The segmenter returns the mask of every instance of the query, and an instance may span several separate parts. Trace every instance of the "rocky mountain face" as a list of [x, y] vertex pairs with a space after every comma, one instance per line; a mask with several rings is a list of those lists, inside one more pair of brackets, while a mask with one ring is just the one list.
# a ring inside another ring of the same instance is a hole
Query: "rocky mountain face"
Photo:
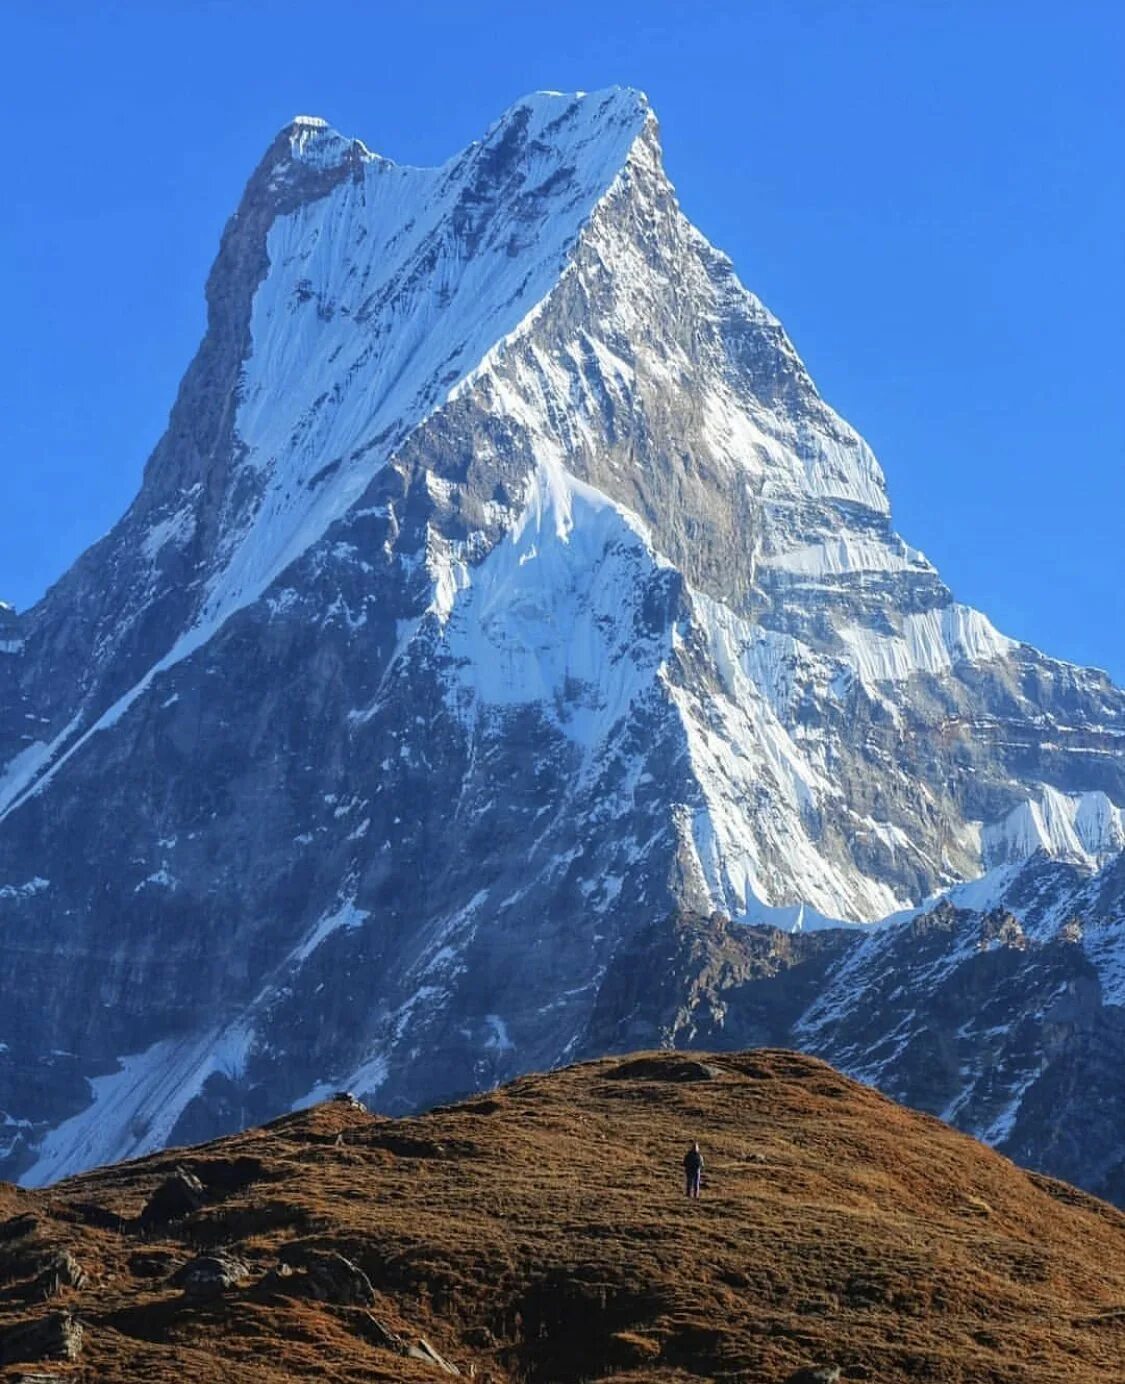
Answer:
[[[1095, 897], [1057, 968], [1025, 976], [1056, 944], [1022, 952], [1020, 966], [965, 948], [975, 921], [783, 937], [796, 923], [874, 923], [989, 871], [1016, 871], [1039, 849], [1084, 880], [1104, 878], [1125, 845], [1125, 696], [1100, 673], [1047, 659], [956, 602], [928, 561], [893, 531], [882, 472], [866, 443], [823, 402], [780, 325], [681, 213], [663, 168], [655, 118], [638, 92], [530, 96], [441, 169], [401, 168], [312, 118], [298, 117], [269, 147], [226, 231], [207, 286], [208, 328], [129, 513], [29, 613], [0, 612], [0, 1023], [0, 1173], [31, 1181], [240, 1126], [347, 1086], [389, 1111], [410, 1109], [608, 1045], [633, 1021], [660, 1025], [665, 1005], [688, 1005], [653, 944], [669, 919], [717, 914], [753, 928], [737, 944], [780, 975], [767, 1022], [904, 1093], [979, 1132], [1046, 1153], [1053, 1115], [1033, 1120], [1035, 1080], [1070, 1021], [1043, 1018], [1004, 1076], [980, 1020], [980, 985], [1001, 987], [1011, 1031], [1086, 965], [1101, 1014], [1120, 1013], [1122, 950]], [[938, 951], [965, 986], [937, 1016], [930, 987]], [[845, 987], [855, 1023], [837, 1022]]]

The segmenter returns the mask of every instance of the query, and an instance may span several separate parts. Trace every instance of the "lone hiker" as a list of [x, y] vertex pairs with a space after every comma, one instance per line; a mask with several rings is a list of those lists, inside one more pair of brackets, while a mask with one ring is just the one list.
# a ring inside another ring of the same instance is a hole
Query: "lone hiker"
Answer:
[[698, 1142], [694, 1142], [684, 1157], [683, 1162], [686, 1183], [685, 1190], [687, 1197], [696, 1199], [700, 1197], [704, 1160]]

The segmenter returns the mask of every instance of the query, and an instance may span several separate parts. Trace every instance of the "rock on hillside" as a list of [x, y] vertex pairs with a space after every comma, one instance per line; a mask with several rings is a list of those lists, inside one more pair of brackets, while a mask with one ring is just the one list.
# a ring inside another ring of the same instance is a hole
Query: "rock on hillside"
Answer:
[[[70, 1350], [69, 1378], [243, 1384], [309, 1378], [422, 1382], [452, 1375], [486, 1381], [790, 1380], [820, 1378], [1057, 1384], [1118, 1378], [1125, 1342], [1125, 1215], [1071, 1187], [1028, 1172], [932, 1118], [909, 1111], [814, 1059], [783, 1050], [708, 1055], [649, 1052], [526, 1077], [488, 1094], [408, 1120], [377, 1117], [345, 1097], [209, 1145], [90, 1173], [37, 1193], [0, 1186], [0, 1377], [40, 1370], [41, 1351]], [[708, 1162], [703, 1200], [689, 1203], [681, 1194], [679, 1162], [687, 1139], [700, 1138]], [[83, 1271], [43, 1292], [41, 1264], [65, 1254]]]

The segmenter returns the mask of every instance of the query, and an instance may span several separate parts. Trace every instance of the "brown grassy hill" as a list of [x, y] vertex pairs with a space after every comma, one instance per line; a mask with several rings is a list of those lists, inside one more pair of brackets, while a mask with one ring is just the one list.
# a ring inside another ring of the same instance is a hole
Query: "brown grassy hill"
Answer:
[[[847, 1079], [817, 1060], [777, 1050], [707, 1056], [665, 1053], [610, 1059], [519, 1080], [496, 1093], [405, 1121], [378, 1118], [339, 1100], [210, 1145], [90, 1173], [35, 1194], [0, 1185], [0, 1358], [10, 1360], [0, 1376], [125, 1381], [438, 1380], [454, 1370], [480, 1381], [786, 1380], [803, 1368], [835, 1364], [844, 1380], [1060, 1381], [1125, 1379], [1125, 1215], [1079, 1192], [1022, 1170], [969, 1138]], [[703, 1200], [684, 1199], [679, 1164], [687, 1140], [700, 1138], [708, 1163]], [[18, 1362], [47, 1346], [74, 1348], [80, 1325], [82, 1346], [72, 1361]], [[206, 1278], [221, 1271], [236, 1282], [208, 1295]], [[179, 1166], [199, 1180], [177, 1181], [144, 1207]]]

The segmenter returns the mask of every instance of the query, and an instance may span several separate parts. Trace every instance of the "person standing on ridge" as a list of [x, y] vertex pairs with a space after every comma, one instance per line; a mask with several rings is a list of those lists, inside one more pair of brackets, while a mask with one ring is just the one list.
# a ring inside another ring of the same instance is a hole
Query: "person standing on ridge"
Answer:
[[698, 1199], [700, 1195], [704, 1162], [698, 1142], [694, 1142], [683, 1159], [686, 1183], [685, 1191], [689, 1198]]

